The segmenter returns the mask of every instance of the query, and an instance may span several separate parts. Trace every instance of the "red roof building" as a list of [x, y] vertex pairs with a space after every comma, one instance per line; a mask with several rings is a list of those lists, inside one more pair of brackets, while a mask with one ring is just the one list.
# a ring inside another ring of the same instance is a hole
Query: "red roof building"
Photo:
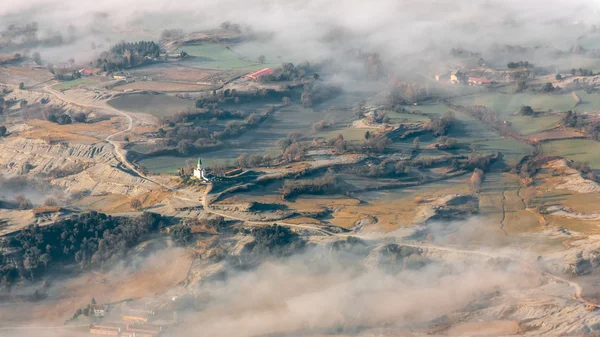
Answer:
[[272, 68], [265, 68], [258, 71], [247, 75], [246, 77], [250, 78], [251, 79], [256, 80], [260, 77], [271, 73], [275, 70]]
[[469, 77], [468, 79], [468, 83], [472, 85], [473, 84], [491, 84], [491, 80], [487, 79], [489, 78], [481, 77]]
[[94, 74], [94, 69], [88, 68], [82, 68], [84, 69], [79, 70], [79, 74], [80, 73], [85, 76], [89, 76]]

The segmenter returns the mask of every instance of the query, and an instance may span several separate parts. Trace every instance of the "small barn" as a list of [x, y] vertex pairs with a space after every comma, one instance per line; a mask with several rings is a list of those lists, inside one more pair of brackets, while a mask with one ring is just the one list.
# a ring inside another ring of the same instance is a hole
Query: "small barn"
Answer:
[[275, 70], [272, 68], [265, 68], [263, 69], [262, 69], [253, 73], [246, 75], [246, 77], [251, 79], [254, 80], [259, 80], [257, 79], [265, 75], [272, 73]]
[[478, 85], [491, 84], [491, 80], [487, 79], [489, 78], [481, 77], [469, 77], [468, 80], [468, 84], [471, 85]]

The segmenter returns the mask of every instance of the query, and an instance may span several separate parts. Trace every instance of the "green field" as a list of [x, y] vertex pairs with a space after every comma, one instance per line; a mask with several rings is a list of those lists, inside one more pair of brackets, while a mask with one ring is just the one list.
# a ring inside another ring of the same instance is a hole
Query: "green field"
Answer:
[[[183, 46], [174, 51], [177, 53], [184, 51], [190, 55], [195, 57], [186, 62], [186, 64], [192, 64], [195, 66], [204, 68], [228, 70], [235, 69], [256, 70], [267, 67], [276, 67], [280, 65], [280, 62], [268, 63], [270, 59], [267, 59], [267, 63], [262, 64], [257, 61], [257, 59], [260, 54], [254, 55], [245, 55], [241, 56], [232, 51], [227, 49], [225, 44], [203, 44], [201, 45]], [[237, 52], [237, 47], [233, 45], [232, 49]]]
[[[188, 157], [178, 157], [166, 156], [143, 159], [138, 163], [152, 172], [175, 172], [177, 168], [183, 167], [186, 159], [197, 159], [199, 155], [207, 164], [214, 162], [234, 161], [242, 153], [263, 155], [267, 153], [274, 154], [280, 154], [276, 144], [277, 140], [285, 137], [292, 132], [301, 132], [309, 141], [315, 137], [310, 130], [313, 124], [328, 115], [331, 120], [338, 120], [343, 118], [348, 114], [345, 110], [325, 111], [314, 109], [306, 109], [299, 105], [295, 104], [284, 107], [277, 111], [257, 128], [250, 130], [239, 137], [227, 140], [231, 146], [222, 149]], [[248, 110], [256, 111], [256, 104], [250, 104]], [[363, 137], [366, 130], [360, 130], [357, 136]], [[237, 109], [246, 110], [246, 105], [239, 105]]]
[[544, 154], [549, 155], [561, 156], [573, 160], [583, 162], [588, 162], [593, 169], [598, 170], [600, 169], [600, 142], [586, 139], [570, 139], [566, 140], [557, 140], [543, 143]]
[[80, 78], [74, 80], [62, 82], [62, 83], [54, 85], [52, 88], [56, 90], [65, 90], [70, 89], [76, 86], [83, 85], [88, 85], [93, 83], [94, 82], [90, 80], [85, 78]]
[[536, 133], [547, 129], [555, 125], [561, 118], [560, 114], [550, 116], [536, 117], [532, 117], [517, 115], [514, 113], [519, 111], [520, 107], [527, 104], [537, 111], [545, 111], [562, 112], [573, 108], [575, 101], [572, 95], [568, 93], [557, 95], [510, 94], [496, 93], [488, 93], [486, 94], [460, 98], [455, 100], [456, 104], [469, 106], [478, 105], [483, 105], [498, 113], [500, 118], [510, 121], [513, 129], [524, 135]]
[[581, 102], [574, 110], [578, 112], [582, 112], [599, 111], [600, 109], [600, 94], [596, 93], [588, 94], [582, 90], [577, 92], [578, 97], [581, 99]]
[[407, 113], [400, 113], [392, 111], [386, 111], [388, 117], [393, 121], [407, 121], [422, 122], [426, 122], [430, 120], [427, 116], [420, 115]]
[[521, 143], [515, 140], [503, 138], [486, 128], [486, 126], [479, 121], [474, 119], [468, 115], [456, 112], [454, 114], [457, 121], [455, 126], [450, 130], [449, 136], [456, 138], [460, 143], [469, 144], [479, 153], [487, 153], [502, 152], [506, 160], [516, 161], [526, 155], [531, 153], [532, 149], [529, 145]]
[[425, 103], [427, 104], [422, 104], [415, 106], [414, 105], [406, 106], [404, 107], [406, 108], [413, 111], [420, 111], [429, 115], [434, 116], [442, 115], [444, 112], [448, 110], [448, 109], [445, 105], [440, 103], [434, 104], [429, 104]]
[[169, 116], [178, 112], [182, 112], [195, 107], [194, 101], [182, 99], [168, 95], [158, 94], [136, 94], [132, 95], [128, 95], [120, 96], [109, 101], [107, 103], [117, 109], [132, 112], [136, 112], [147, 113], [157, 117]]

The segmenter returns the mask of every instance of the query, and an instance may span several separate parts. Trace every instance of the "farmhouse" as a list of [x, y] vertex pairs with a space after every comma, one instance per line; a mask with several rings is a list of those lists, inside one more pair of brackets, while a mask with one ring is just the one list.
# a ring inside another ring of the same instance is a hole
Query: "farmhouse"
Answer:
[[450, 83], [453, 84], [459, 84], [464, 83], [464, 75], [459, 69], [455, 69], [457, 70], [452, 71], [450, 75]]
[[272, 73], [275, 70], [272, 68], [265, 68], [256, 72], [246, 75], [246, 77], [252, 79], [252, 80], [256, 80], [262, 76]]
[[469, 77], [468, 80], [468, 84], [471, 85], [478, 85], [487, 84], [491, 84], [491, 80], [487, 79], [489, 78], [481, 77]]
[[83, 68], [79, 70], [79, 73], [83, 76], [90, 76], [94, 74], [94, 69], [90, 68]]
[[91, 308], [95, 317], [104, 317], [106, 313], [108, 307], [99, 305], [95, 305]]

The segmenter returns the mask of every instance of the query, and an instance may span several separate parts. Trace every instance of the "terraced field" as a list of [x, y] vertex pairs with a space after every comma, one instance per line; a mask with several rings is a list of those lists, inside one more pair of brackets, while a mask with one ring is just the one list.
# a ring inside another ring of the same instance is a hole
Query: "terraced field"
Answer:
[[588, 162], [593, 169], [600, 170], [600, 142], [586, 139], [568, 139], [564, 140], [560, 140], [545, 142], [543, 145], [544, 154], [556, 156], [561, 156], [573, 160], [583, 162]]

